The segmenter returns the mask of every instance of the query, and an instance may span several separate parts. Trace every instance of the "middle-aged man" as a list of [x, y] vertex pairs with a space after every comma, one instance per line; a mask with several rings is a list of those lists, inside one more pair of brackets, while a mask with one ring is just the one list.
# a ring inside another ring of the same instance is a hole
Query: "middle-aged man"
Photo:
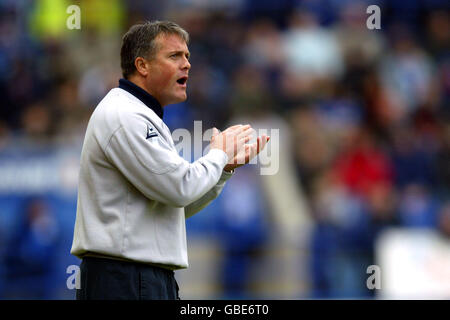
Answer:
[[232, 175], [235, 168], [247, 163], [263, 149], [269, 138], [263, 135], [254, 143], [249, 143], [252, 130], [249, 125], [235, 125], [221, 132], [214, 128], [208, 153], [191, 164], [177, 154], [170, 131], [163, 121], [163, 106], [187, 100], [186, 87], [190, 69], [188, 44], [189, 38], [188, 33], [175, 23], [166, 21], [154, 21], [135, 25], [124, 35], [121, 51], [121, 64], [123, 75], [118, 87], [111, 90], [98, 105], [92, 115], [88, 125], [82, 150], [79, 180], [77, 212], [71, 253], [81, 259], [81, 288], [77, 290], [77, 299], [179, 299], [178, 288], [174, 275], [174, 270], [188, 267], [185, 220], [206, 206], [219, 195], [225, 183]]

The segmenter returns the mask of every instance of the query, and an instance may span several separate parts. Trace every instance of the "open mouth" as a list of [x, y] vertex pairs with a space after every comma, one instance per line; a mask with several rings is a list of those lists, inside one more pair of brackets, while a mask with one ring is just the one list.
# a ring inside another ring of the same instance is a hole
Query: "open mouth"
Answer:
[[181, 85], [185, 85], [187, 82], [188, 77], [186, 76], [182, 77], [177, 80], [177, 83]]

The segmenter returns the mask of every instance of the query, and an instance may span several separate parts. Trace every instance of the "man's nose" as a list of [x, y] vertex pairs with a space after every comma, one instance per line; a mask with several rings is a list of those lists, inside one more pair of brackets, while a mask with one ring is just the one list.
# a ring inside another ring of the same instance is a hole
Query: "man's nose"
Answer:
[[188, 59], [186, 58], [182, 61], [184, 61], [182, 67], [183, 70], [186, 70], [184, 69], [189, 70], [191, 67], [191, 65]]

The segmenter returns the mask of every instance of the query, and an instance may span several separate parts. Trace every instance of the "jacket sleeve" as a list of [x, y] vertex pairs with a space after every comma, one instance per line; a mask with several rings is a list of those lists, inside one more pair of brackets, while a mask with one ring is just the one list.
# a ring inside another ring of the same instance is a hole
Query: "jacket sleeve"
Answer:
[[[185, 207], [199, 199], [209, 191], [218, 183], [224, 167], [228, 160], [226, 153], [218, 149], [212, 149], [204, 156], [191, 164], [179, 156], [171, 141], [166, 141], [163, 136], [147, 118], [138, 114], [127, 114], [126, 118], [121, 116], [121, 126], [114, 131], [105, 148], [106, 155], [113, 165], [125, 176], [127, 180], [148, 198], [175, 207]], [[152, 131], [150, 138], [148, 132], [150, 127]]]
[[223, 171], [218, 183], [202, 197], [198, 200], [185, 207], [185, 216], [187, 219], [204, 208], [213, 200], [217, 198], [220, 194], [225, 185], [226, 181], [232, 176], [234, 172], [230, 173]]

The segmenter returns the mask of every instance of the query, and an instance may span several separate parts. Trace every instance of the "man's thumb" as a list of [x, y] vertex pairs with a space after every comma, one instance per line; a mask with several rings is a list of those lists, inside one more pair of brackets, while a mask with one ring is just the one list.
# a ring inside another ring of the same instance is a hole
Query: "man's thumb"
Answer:
[[212, 130], [213, 130], [212, 133], [212, 135], [213, 137], [218, 135], [219, 134], [219, 130], [218, 129], [214, 127]]

